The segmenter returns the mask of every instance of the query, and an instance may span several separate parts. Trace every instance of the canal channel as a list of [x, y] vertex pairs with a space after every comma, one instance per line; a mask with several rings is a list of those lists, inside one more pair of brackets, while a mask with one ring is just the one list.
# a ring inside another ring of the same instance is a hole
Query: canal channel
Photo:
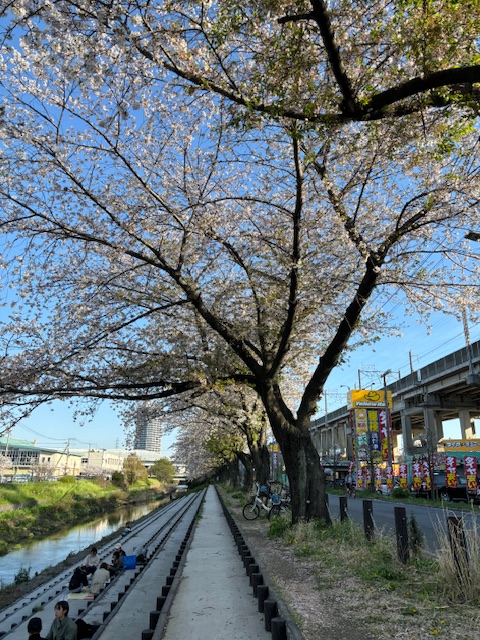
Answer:
[[0, 558], [0, 588], [13, 583], [17, 574], [22, 570], [28, 571], [31, 577], [47, 568], [65, 560], [68, 555], [75, 554], [88, 547], [95, 545], [104, 537], [109, 535], [124, 526], [127, 522], [136, 520], [151, 512], [165, 500], [133, 505], [116, 510], [86, 524], [78, 525], [73, 528], [63, 530], [47, 538], [40, 540], [34, 540], [23, 543], [21, 548], [13, 550]]

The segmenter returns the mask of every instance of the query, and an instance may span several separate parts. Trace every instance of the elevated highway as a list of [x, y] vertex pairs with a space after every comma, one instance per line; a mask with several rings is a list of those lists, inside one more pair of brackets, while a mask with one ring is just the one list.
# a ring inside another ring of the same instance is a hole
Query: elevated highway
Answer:
[[[443, 421], [458, 418], [463, 439], [476, 438], [475, 419], [480, 418], [480, 340], [472, 344], [435, 361], [387, 386], [392, 393], [393, 408], [391, 410], [394, 458], [402, 453], [406, 455], [421, 454], [429, 441], [435, 445], [443, 438]], [[350, 424], [350, 411], [346, 405], [311, 422], [311, 433], [320, 456], [327, 465], [352, 456], [352, 440]]]

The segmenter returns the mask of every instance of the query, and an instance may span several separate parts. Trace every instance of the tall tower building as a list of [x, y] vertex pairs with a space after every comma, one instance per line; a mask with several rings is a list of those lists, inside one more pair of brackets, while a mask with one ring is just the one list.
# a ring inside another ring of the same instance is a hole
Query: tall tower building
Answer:
[[136, 432], [134, 445], [134, 449], [146, 450], [158, 453], [161, 453], [162, 429], [160, 417], [150, 418], [148, 416], [142, 415], [143, 412], [139, 411], [137, 416], [136, 427]]

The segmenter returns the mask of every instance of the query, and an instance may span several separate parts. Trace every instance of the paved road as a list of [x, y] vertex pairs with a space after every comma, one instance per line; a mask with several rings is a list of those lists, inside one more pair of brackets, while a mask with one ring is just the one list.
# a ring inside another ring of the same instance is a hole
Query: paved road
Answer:
[[[446, 515], [456, 515], [464, 518], [465, 528], [480, 532], [480, 513], [478, 509], [467, 511], [455, 510], [455, 503], [450, 503], [448, 508], [438, 508], [377, 499], [373, 499], [373, 516], [376, 529], [395, 536], [394, 521], [394, 506], [405, 507], [408, 521], [413, 514], [417, 523], [425, 536], [426, 548], [433, 553], [442, 545], [442, 536], [446, 536]], [[360, 496], [348, 501], [348, 509], [349, 517], [363, 525], [363, 500]], [[340, 495], [329, 494], [329, 506], [332, 516], [336, 518], [340, 517], [339, 501]]]

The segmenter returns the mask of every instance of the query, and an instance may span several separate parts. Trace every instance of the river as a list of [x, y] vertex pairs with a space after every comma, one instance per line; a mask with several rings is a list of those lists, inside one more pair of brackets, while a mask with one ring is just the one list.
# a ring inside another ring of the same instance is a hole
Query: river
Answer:
[[155, 501], [150, 503], [133, 505], [117, 510], [85, 524], [79, 525], [71, 529], [66, 529], [39, 541], [34, 540], [25, 542], [21, 548], [0, 557], [0, 588], [14, 582], [15, 577], [21, 569], [28, 569], [32, 578], [37, 573], [62, 561], [71, 553], [75, 554], [84, 549], [97, 543], [104, 537], [116, 531], [130, 521], [136, 520], [150, 512], [160, 505], [162, 501]]

